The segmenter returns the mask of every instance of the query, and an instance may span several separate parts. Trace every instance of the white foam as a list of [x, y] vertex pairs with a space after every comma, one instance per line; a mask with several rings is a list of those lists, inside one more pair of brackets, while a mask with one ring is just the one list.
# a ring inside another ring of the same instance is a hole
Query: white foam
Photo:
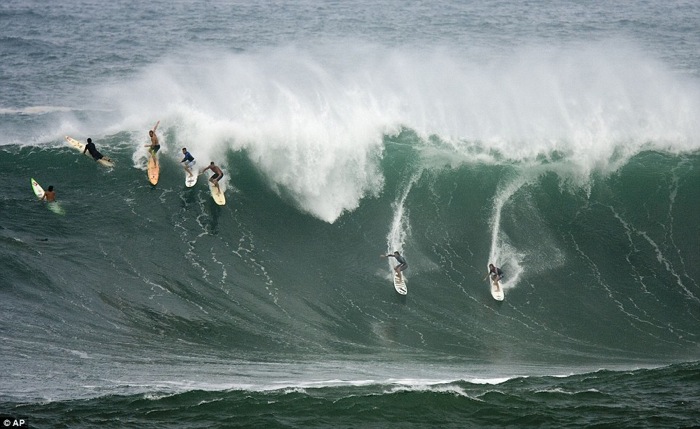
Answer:
[[[390, 48], [359, 43], [272, 48], [241, 53], [220, 51], [178, 52], [126, 80], [89, 90], [102, 105], [89, 107], [101, 112], [104, 127], [91, 121], [81, 128], [80, 120], [71, 117], [65, 124], [89, 134], [151, 129], [153, 120], [161, 119], [160, 133], [177, 135], [171, 156], [179, 155], [179, 148], [185, 145], [204, 166], [210, 159], [222, 164], [229, 151], [245, 151], [273, 189], [295, 202], [300, 208], [329, 223], [359, 206], [361, 198], [378, 194], [385, 183], [379, 162], [384, 155], [383, 137], [407, 126], [424, 138], [425, 148], [434, 146], [426, 137], [439, 135], [446, 158], [472, 160], [477, 156], [481, 162], [566, 163], [568, 171], [584, 180], [595, 170], [609, 174], [641, 150], [690, 151], [700, 148], [700, 124], [695, 117], [700, 108], [700, 85], [694, 77], [677, 73], [632, 44], [617, 39], [563, 46], [533, 46], [516, 48], [512, 54], [496, 53], [490, 58], [470, 53], [459, 47]], [[106, 99], [114, 113], [103, 112]]]

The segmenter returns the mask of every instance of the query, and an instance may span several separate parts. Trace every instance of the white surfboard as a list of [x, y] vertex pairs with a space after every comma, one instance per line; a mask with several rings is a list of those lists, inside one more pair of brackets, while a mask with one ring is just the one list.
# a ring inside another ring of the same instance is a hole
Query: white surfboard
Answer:
[[226, 201], [223, 191], [222, 191], [211, 183], [210, 181], [209, 183], [210, 190], [213, 200], [219, 205], [225, 205]]
[[[84, 144], [68, 136], [65, 136], [67, 143], [72, 147], [78, 150], [78, 151], [83, 152], [85, 148], [85, 144]], [[103, 155], [103, 158], [97, 161], [97, 162], [106, 167], [114, 167], [114, 162], [109, 158]], [[84, 153], [91, 158], [93, 157], [87, 152]]]
[[198, 175], [193, 173], [194, 174], [190, 175], [186, 172], [185, 173], [185, 183], [186, 187], [192, 187], [196, 184], [198, 177]]
[[31, 184], [33, 191], [35, 194], [37, 198], [42, 199], [45, 193], [44, 189], [36, 182], [34, 178], [31, 178]]
[[405, 276], [403, 276], [399, 277], [398, 273], [395, 273], [393, 279], [395, 290], [401, 295], [407, 295], [407, 289], [406, 285]]
[[[31, 178], [31, 185], [34, 193], [38, 199], [43, 199], [45, 192], [43, 188], [38, 184], [34, 178]], [[57, 214], [61, 215], [65, 214], [65, 212], [58, 202], [48, 202], [48, 209]]]
[[503, 301], [504, 299], [504, 293], [502, 285], [500, 284], [498, 280], [494, 280], [490, 282], [491, 284], [491, 294], [494, 299], [498, 301]]

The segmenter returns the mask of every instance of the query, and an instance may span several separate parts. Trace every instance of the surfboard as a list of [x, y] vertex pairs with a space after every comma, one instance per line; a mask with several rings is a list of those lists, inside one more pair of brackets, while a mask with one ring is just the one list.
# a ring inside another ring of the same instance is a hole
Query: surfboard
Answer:
[[31, 178], [31, 184], [34, 194], [35, 192], [36, 197], [40, 199], [44, 197], [45, 192], [41, 186], [36, 182], [34, 178]]
[[[31, 178], [31, 184], [33, 191], [37, 198], [42, 199], [45, 193], [44, 189], [38, 184], [34, 178]], [[48, 202], [48, 209], [57, 214], [61, 215], [65, 214], [65, 212], [58, 202]]]
[[193, 172], [194, 173], [190, 176], [186, 171], [185, 174], [185, 183], [186, 187], [192, 187], [196, 184], [198, 177], [198, 175]]
[[[78, 141], [68, 136], [65, 136], [67, 143], [72, 147], [81, 152], [83, 152], [85, 148], [85, 145]], [[114, 162], [109, 158], [103, 155], [103, 158], [97, 161], [97, 162], [106, 167], [114, 167]], [[87, 152], [84, 154], [92, 159], [92, 156]]]
[[221, 190], [217, 188], [210, 182], [209, 181], [209, 185], [212, 197], [216, 203], [216, 204], [221, 205], [225, 205], [226, 201], [224, 194]]
[[494, 280], [492, 281], [491, 282], [491, 294], [494, 299], [498, 301], [503, 301], [504, 299], [504, 294], [503, 287], [499, 282], [498, 280]]
[[156, 185], [158, 183], [159, 175], [159, 164], [156, 162], [155, 155], [150, 155], [148, 163], [148, 177], [149, 181], [152, 185]]
[[407, 289], [406, 285], [405, 276], [403, 276], [399, 277], [398, 273], [394, 273], [393, 281], [394, 283], [395, 290], [401, 295], [407, 295]]

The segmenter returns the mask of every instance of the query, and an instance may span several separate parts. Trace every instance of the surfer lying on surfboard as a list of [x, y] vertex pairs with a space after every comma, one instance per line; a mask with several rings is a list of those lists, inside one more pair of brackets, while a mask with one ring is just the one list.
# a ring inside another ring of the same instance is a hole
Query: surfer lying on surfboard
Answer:
[[504, 272], [499, 268], [493, 265], [494, 264], [489, 264], [489, 272], [487, 275], [488, 278], [490, 276], [492, 281], [497, 288], [496, 291], [500, 290], [500, 281], [503, 277], [504, 276]]
[[394, 267], [394, 269], [400, 280], [402, 276], [401, 272], [407, 269], [408, 265], [404, 257], [402, 257], [398, 250], [392, 254], [380, 255], [380, 257], [392, 257], [396, 259], [399, 264]]
[[97, 150], [94, 143], [93, 143], [91, 138], [88, 138], [85, 147], [83, 151], [83, 155], [87, 150], [96, 162], [102, 159], [103, 159], [108, 162], [112, 162], [111, 158], [105, 157], [98, 151]]

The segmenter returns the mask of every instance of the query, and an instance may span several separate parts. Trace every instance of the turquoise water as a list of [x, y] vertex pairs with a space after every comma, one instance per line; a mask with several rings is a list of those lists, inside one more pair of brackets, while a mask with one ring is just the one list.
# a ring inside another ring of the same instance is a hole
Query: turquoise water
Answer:
[[[698, 370], [700, 302], [700, 188], [698, 51], [700, 11], [694, 3], [529, 3], [315, 3], [282, 4], [157, 2], [104, 4], [86, 1], [41, 3], [8, 1], [1, 4], [0, 170], [6, 185], [0, 199], [0, 362], [0, 414], [27, 418], [33, 427], [675, 427], [699, 426]], [[186, 146], [202, 168], [213, 160], [224, 168], [227, 206], [214, 205], [203, 176], [194, 188], [185, 188], [180, 149]], [[153, 187], [146, 178], [147, 132], [159, 120], [161, 180]], [[391, 285], [391, 264], [377, 256], [398, 249], [407, 257], [407, 297], [398, 296]], [[66, 134], [83, 141], [89, 136], [117, 165], [108, 170], [66, 145]], [[64, 215], [59, 216], [34, 198], [28, 178], [55, 187]], [[505, 270], [505, 302], [494, 302], [484, 278], [489, 261]]]

